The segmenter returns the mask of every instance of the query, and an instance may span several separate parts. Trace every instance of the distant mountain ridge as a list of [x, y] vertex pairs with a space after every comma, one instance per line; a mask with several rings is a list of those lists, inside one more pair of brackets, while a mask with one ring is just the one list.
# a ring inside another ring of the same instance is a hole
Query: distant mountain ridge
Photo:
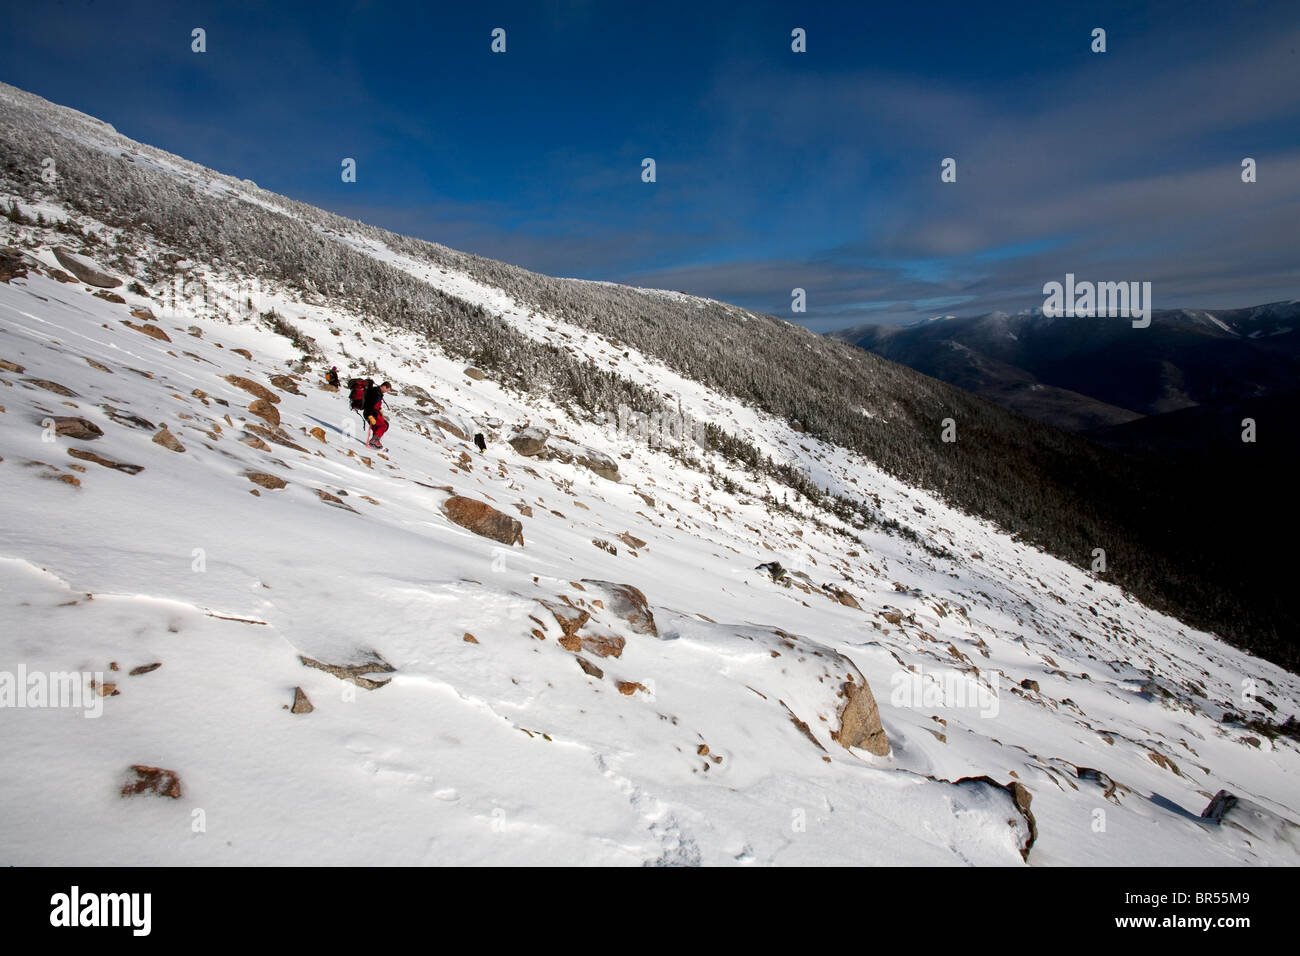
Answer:
[[955, 385], [1023, 415], [1072, 431], [1088, 431], [1204, 404], [1224, 404], [1288, 391], [1300, 373], [1300, 299], [1225, 310], [1166, 309], [1153, 311], [1150, 328], [1133, 328], [1129, 320], [1116, 318], [1052, 318], [1037, 314], [1010, 315], [999, 311], [975, 317], [948, 318], [905, 326], [864, 325], [836, 332], [831, 336]]

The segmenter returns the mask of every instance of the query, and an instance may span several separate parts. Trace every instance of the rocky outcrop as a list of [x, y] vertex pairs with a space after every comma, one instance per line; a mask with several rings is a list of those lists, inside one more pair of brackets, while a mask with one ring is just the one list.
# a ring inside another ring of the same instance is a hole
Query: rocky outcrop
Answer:
[[582, 584], [602, 595], [602, 600], [606, 610], [622, 619], [633, 633], [660, 637], [654, 618], [644, 594], [637, 588], [629, 584], [622, 584], [596, 579], [582, 579]]
[[273, 404], [278, 404], [281, 398], [265, 386], [246, 378], [232, 374], [225, 376], [225, 380], [231, 384], [252, 394], [257, 398]]
[[123, 472], [130, 475], [134, 475], [144, 470], [143, 466], [112, 461], [97, 454], [80, 448], [70, 448], [67, 453], [72, 457], [85, 461], [89, 461], [107, 468]]
[[437, 416], [433, 420], [435, 425], [442, 430], [463, 441], [469, 441], [471, 437], [471, 430], [462, 422], [449, 416]]
[[366, 660], [358, 664], [346, 665], [329, 664], [303, 655], [299, 655], [300, 662], [306, 666], [321, 670], [342, 680], [347, 681], [365, 689], [377, 689], [387, 684], [392, 679], [377, 680], [364, 676], [373, 673], [392, 673], [396, 669], [373, 650]]
[[442, 509], [449, 519], [458, 525], [478, 535], [512, 546], [516, 543], [524, 545], [521, 522], [480, 501], [461, 496], [454, 495], [443, 503]]
[[184, 452], [185, 448], [177, 438], [171, 433], [165, 424], [153, 437], [153, 442], [175, 452]]
[[1293, 821], [1278, 814], [1259, 804], [1221, 789], [1214, 796], [1201, 814], [1201, 819], [1206, 823], [1233, 829], [1249, 836], [1252, 840], [1276, 846], [1289, 846], [1300, 851], [1300, 825]]
[[528, 427], [518, 431], [508, 439], [509, 444], [520, 454], [529, 457], [536, 457], [544, 450], [549, 434], [545, 429], [534, 427]]
[[289, 709], [292, 714], [306, 714], [314, 711], [314, 707], [301, 687], [295, 687], [294, 698], [292, 704]]
[[868, 684], [863, 680], [849, 680], [842, 685], [841, 690], [845, 702], [839, 713], [840, 728], [833, 736], [845, 749], [858, 748], [879, 756], [884, 756], [890, 752], [890, 743], [882, 724], [877, 704]]
[[258, 472], [245, 472], [244, 475], [249, 481], [263, 488], [270, 490], [276, 490], [283, 489], [288, 484], [285, 480], [271, 474]]
[[15, 249], [7, 247], [0, 247], [0, 282], [9, 283], [11, 279], [26, 277], [28, 273], [27, 265], [21, 252]]
[[1036, 821], [1030, 809], [1032, 796], [1026, 787], [1017, 780], [1004, 785], [986, 775], [975, 777], [964, 777], [953, 782], [959, 786], [987, 786], [1005, 792], [1010, 798], [1015, 810], [1021, 818], [1019, 824], [1014, 818], [1007, 821], [1010, 825], [1017, 828], [1024, 827], [1024, 833], [1021, 838], [1020, 853], [1023, 859], [1027, 860], [1029, 853], [1037, 838], [1038, 833]]
[[271, 427], [275, 428], [279, 426], [281, 421], [279, 413], [274, 405], [262, 399], [256, 399], [248, 405], [249, 412], [265, 420]]
[[155, 424], [141, 417], [106, 404], [100, 406], [108, 417], [117, 424], [149, 431], [155, 430]]
[[270, 376], [271, 383], [276, 387], [291, 394], [300, 395], [302, 394], [298, 388], [296, 380], [291, 376], [282, 374]]
[[133, 330], [149, 336], [158, 340], [170, 343], [171, 340], [167, 333], [158, 326], [150, 323], [145, 323], [137, 325], [128, 321], [123, 321], [124, 325]]
[[78, 417], [55, 417], [53, 419], [56, 435], [81, 440], [94, 440], [103, 437], [103, 431], [95, 424], [84, 418]]
[[120, 793], [123, 797], [145, 794], [153, 794], [178, 800], [182, 795], [181, 781], [178, 774], [173, 770], [138, 764], [131, 766], [129, 779], [121, 785]]
[[508, 441], [517, 452], [524, 456], [579, 465], [608, 480], [616, 482], [621, 479], [617, 464], [611, 457], [598, 450], [564, 438], [554, 437], [545, 429], [533, 425], [514, 432]]
[[58, 383], [47, 380], [36, 378], [25, 378], [24, 382], [65, 397], [79, 397], [74, 391]]
[[122, 280], [108, 275], [88, 260], [78, 256], [63, 247], [56, 247], [53, 251], [56, 258], [63, 267], [80, 281], [86, 284], [100, 288], [116, 288], [123, 284]]

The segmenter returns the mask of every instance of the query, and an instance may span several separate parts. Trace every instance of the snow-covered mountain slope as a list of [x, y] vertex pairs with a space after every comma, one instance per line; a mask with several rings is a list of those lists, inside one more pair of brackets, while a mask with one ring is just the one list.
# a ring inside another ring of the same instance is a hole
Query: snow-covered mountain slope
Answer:
[[[0, 484], [8, 504], [0, 534], [0, 674], [12, 675], [0, 720], [0, 748], [13, 771], [0, 776], [0, 863], [646, 863], [1295, 864], [1300, 800], [1295, 741], [1254, 731], [1246, 718], [1295, 714], [1297, 678], [1144, 607], [1120, 591], [888, 477], [863, 458], [817, 440], [556, 316], [534, 313], [466, 274], [432, 269], [359, 233], [346, 241], [500, 317], [537, 343], [612, 361], [624, 374], [835, 489], [851, 490], [931, 545], [845, 523], [798, 500], [785, 511], [762, 500], [779, 487], [699, 448], [697, 469], [608, 419], [581, 419], [492, 375], [477, 378], [425, 337], [351, 314], [325, 298], [259, 287], [256, 304], [213, 263], [180, 264], [205, 300], [189, 302], [163, 283], [98, 290], [66, 274], [68, 232], [4, 222], [4, 245], [24, 249], [0, 295]], [[393, 381], [386, 452], [364, 448], [344, 395], [320, 385], [329, 365]], [[527, 424], [613, 459], [618, 481], [561, 457], [524, 456], [507, 439]], [[16, 675], [74, 673], [97, 683], [87, 707], [41, 707]], [[475, 500], [521, 522], [522, 542], [492, 541], [450, 520], [452, 495]], [[116, 231], [55, 206], [20, 205], [21, 216], [67, 221], [99, 239], [71, 251], [112, 248]], [[1248, 807], [1215, 826], [1197, 816], [1220, 788]], [[319, 350], [308, 364], [301, 349], [256, 316], [272, 310]], [[873, 691], [888, 747], [879, 745], [864, 684]], [[172, 795], [122, 795], [138, 779]], [[778, 581], [756, 566], [774, 560], [790, 572]], [[315, 709], [292, 713], [298, 687]], [[485, 455], [464, 438], [484, 432]]]

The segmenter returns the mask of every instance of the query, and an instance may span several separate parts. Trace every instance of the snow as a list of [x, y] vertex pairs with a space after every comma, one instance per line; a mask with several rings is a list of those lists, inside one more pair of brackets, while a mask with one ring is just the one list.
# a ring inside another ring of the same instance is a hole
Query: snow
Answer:
[[[214, 295], [209, 305], [165, 312], [157, 301], [123, 291], [126, 307], [38, 274], [0, 286], [0, 358], [26, 368], [0, 372], [0, 491], [11, 504], [0, 534], [0, 673], [75, 671], [118, 686], [93, 720], [79, 707], [0, 707], [0, 750], [24, 772], [0, 775], [0, 864], [963, 864], [1019, 866], [1022, 823], [1001, 791], [946, 782], [983, 774], [1028, 788], [1039, 833], [1028, 865], [1295, 865], [1295, 844], [1254, 840], [1196, 817], [1221, 787], [1294, 821], [1300, 814], [1296, 745], [1220, 721], [1228, 707], [1262, 717], [1243, 685], [1291, 715], [1300, 696], [1296, 677], [1141, 605], [1119, 590], [889, 477], [859, 456], [819, 441], [557, 316], [539, 316], [465, 274], [440, 271], [354, 233], [344, 241], [501, 316], [537, 341], [619, 358], [619, 373], [679, 399], [689, 415], [743, 433], [765, 452], [803, 467], [818, 485], [862, 499], [957, 556], [947, 561], [876, 529], [838, 535], [839, 522], [797, 502], [792, 513], [767, 511], [760, 483], [707, 453], [702, 457], [744, 490], [730, 495], [662, 451], [486, 379], [470, 382], [435, 343], [270, 289], [264, 302], [316, 339], [327, 355], [277, 406], [286, 433], [307, 451], [239, 442], [252, 396], [224, 380], [231, 373], [263, 383], [294, 368], [297, 350], [266, 327], [238, 317], [239, 283], [194, 264]], [[319, 371], [336, 364], [344, 376], [371, 360], [395, 383], [385, 454], [365, 450], [343, 396], [320, 388]], [[880, 757], [836, 743], [841, 682], [856, 672], [872, 687], [893, 749]], [[574, 464], [522, 458], [504, 440], [525, 421], [612, 456], [623, 477], [611, 483]], [[452, 524], [440, 510], [445, 485], [521, 519], [525, 545], [508, 548]], [[618, 658], [580, 651], [604, 676], [585, 674], [545, 605], [569, 599], [627, 644]], [[583, 579], [630, 583], [645, 593], [660, 635], [631, 632]], [[356, 663], [374, 651], [392, 665], [391, 682], [369, 691], [299, 662]], [[182, 778], [181, 799], [118, 794], [133, 764], [171, 768]], [[453, 421], [474, 422], [489, 436], [486, 455], [438, 428], [408, 389], [423, 388]], [[105, 404], [170, 428], [187, 450], [176, 454], [108, 415]], [[53, 436], [41, 422], [54, 415], [85, 416], [105, 432], [93, 442]], [[131, 307], [151, 307], [170, 344], [126, 327]], [[775, 559], [814, 584], [783, 588], [754, 567]], [[145, 468], [134, 476], [69, 456], [74, 447]], [[289, 483], [274, 492], [249, 483], [244, 471], [271, 472]], [[1078, 770], [1094, 767], [1122, 786], [1109, 796]], [[862, 606], [846, 607], [819, 588], [833, 582]], [[24, 380], [56, 381], [77, 394], [63, 397]], [[290, 715], [295, 686], [316, 710]], [[40, 231], [6, 224], [12, 242]], [[245, 199], [251, 186], [220, 180]]]

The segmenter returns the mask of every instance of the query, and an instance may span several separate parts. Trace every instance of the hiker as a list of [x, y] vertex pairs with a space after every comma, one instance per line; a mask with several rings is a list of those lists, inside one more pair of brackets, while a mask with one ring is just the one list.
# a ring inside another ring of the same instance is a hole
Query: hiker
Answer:
[[337, 367], [332, 366], [326, 376], [327, 384], [336, 388], [340, 386], [340, 381]]
[[391, 388], [390, 383], [386, 381], [378, 386], [371, 384], [366, 390], [363, 402], [363, 415], [366, 421], [371, 426], [372, 434], [366, 443], [367, 447], [382, 449], [381, 438], [390, 426], [382, 411], [383, 396], [389, 392]]

